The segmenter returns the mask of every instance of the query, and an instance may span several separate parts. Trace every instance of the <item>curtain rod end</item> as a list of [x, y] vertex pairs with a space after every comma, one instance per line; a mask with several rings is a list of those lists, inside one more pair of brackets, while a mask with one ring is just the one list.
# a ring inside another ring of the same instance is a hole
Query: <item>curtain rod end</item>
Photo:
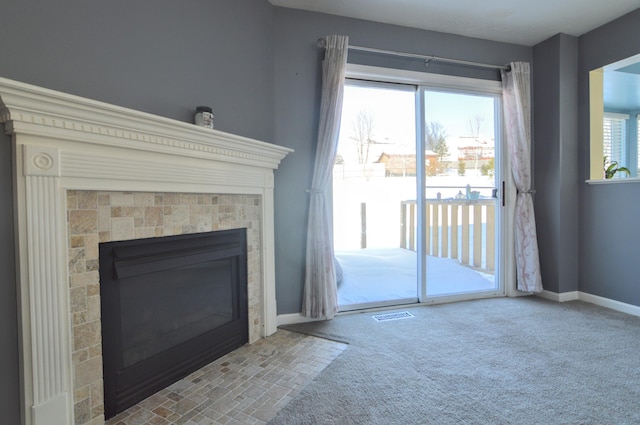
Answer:
[[322, 38], [319, 38], [317, 41], [317, 47], [321, 48], [325, 48], [326, 46], [326, 39]]

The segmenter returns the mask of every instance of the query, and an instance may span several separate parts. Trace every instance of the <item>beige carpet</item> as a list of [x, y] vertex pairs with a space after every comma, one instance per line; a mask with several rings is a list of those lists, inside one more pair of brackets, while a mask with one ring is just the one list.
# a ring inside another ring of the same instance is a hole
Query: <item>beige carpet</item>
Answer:
[[403, 309], [415, 314], [415, 318], [377, 323], [371, 313], [341, 316], [332, 321], [291, 326], [287, 329], [350, 343], [349, 347], [271, 421], [273, 425], [300, 424], [518, 424], [640, 424], [640, 319], [582, 302], [556, 303], [529, 297], [515, 299], [503, 298]]

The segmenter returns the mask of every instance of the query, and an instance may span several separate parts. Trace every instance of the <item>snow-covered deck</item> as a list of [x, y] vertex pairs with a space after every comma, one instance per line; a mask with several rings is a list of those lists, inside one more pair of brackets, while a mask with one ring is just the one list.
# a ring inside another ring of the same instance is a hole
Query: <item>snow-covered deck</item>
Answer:
[[[336, 256], [343, 269], [343, 280], [338, 287], [338, 295], [339, 305], [343, 307], [351, 305], [390, 301], [417, 297], [417, 265], [416, 252], [400, 248], [367, 248], [358, 250], [336, 251]], [[439, 296], [495, 289], [494, 275], [484, 273], [460, 264], [459, 260], [427, 256], [427, 296]]]

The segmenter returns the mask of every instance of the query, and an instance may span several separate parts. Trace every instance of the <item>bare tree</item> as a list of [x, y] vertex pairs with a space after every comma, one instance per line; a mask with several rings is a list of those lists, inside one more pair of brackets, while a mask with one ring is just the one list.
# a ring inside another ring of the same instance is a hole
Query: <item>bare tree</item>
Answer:
[[426, 128], [426, 147], [437, 155], [438, 159], [438, 163], [435, 170], [431, 170], [431, 175], [435, 172], [443, 172], [445, 168], [444, 158], [449, 154], [447, 140], [446, 142], [447, 135], [446, 131], [440, 122], [429, 122]]
[[353, 135], [350, 137], [353, 141], [357, 150], [358, 160], [359, 163], [365, 165], [368, 161], [369, 153], [370, 149], [370, 145], [374, 143], [373, 137], [374, 133], [374, 129], [373, 116], [370, 111], [360, 110], [352, 122]]
[[474, 157], [475, 161], [474, 167], [477, 175], [479, 157], [482, 156], [482, 146], [479, 139], [481, 131], [482, 130], [485, 118], [483, 114], [477, 114], [468, 121], [472, 137], [475, 144], [474, 147]]
[[441, 123], [432, 121], [426, 124], [426, 148], [435, 152], [436, 146], [439, 141], [446, 139], [447, 134], [445, 130]]
[[468, 120], [469, 125], [472, 137], [477, 138], [479, 138], [482, 129], [484, 125], [485, 116], [481, 114], [476, 114], [475, 116]]

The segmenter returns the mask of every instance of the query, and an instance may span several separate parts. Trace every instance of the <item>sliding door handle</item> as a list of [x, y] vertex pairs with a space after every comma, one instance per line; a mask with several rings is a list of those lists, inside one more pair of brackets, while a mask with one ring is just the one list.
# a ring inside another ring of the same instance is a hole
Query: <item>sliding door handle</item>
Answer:
[[501, 188], [501, 192], [502, 196], [500, 196], [500, 189], [498, 188], [493, 188], [492, 191], [492, 198], [497, 199], [501, 199], [501, 204], [504, 208], [505, 204], [505, 181], [502, 181]]

